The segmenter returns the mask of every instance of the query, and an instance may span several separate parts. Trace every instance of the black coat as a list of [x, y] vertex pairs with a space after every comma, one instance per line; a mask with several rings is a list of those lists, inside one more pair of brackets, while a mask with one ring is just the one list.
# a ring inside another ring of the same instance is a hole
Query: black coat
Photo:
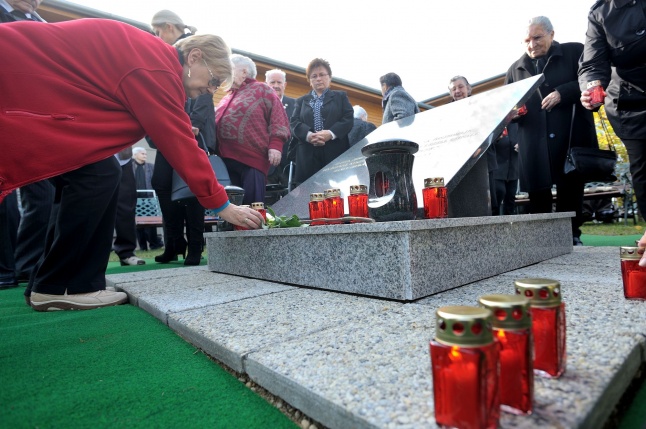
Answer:
[[354, 118], [353, 126], [348, 136], [350, 147], [360, 141], [377, 128], [374, 124], [363, 120], [359, 118]]
[[311, 176], [349, 148], [348, 134], [353, 127], [354, 112], [346, 92], [337, 90], [329, 90], [324, 97], [321, 113], [323, 121], [323, 129], [332, 131], [337, 138], [328, 142], [322, 147], [315, 147], [306, 141], [308, 132], [314, 132], [314, 113], [310, 103], [313, 98], [311, 92], [297, 99], [294, 112], [290, 119], [290, 125], [296, 149], [296, 174], [298, 182], [302, 182]]
[[515, 147], [518, 142], [518, 125], [515, 123], [510, 123], [507, 127], [508, 135], [497, 140], [494, 144], [497, 163], [497, 168], [494, 172], [494, 179], [499, 180], [507, 180], [505, 181], [517, 180], [519, 176], [518, 171], [518, 152]]
[[632, 139], [646, 139], [646, 0], [613, 0], [611, 1], [598, 1], [589, 12], [585, 46], [579, 69], [579, 81], [581, 90], [585, 89], [588, 82], [600, 79], [607, 93], [605, 109], [616, 134], [621, 138]]
[[[564, 180], [563, 168], [569, 143], [573, 105], [576, 109], [572, 131], [572, 146], [597, 147], [596, 133], [592, 113], [583, 107], [580, 102], [580, 92], [577, 78], [578, 60], [583, 50], [583, 45], [579, 43], [568, 43], [560, 44], [554, 41], [547, 55], [547, 61], [543, 72], [545, 80], [525, 104], [529, 112], [517, 121], [519, 128], [520, 183], [523, 190], [528, 192], [552, 188], [553, 183], [557, 185]], [[513, 63], [507, 72], [505, 83], [516, 82], [536, 75], [535, 65], [526, 53], [520, 59]], [[540, 108], [542, 99], [556, 89], [561, 95], [561, 102], [549, 112]]]

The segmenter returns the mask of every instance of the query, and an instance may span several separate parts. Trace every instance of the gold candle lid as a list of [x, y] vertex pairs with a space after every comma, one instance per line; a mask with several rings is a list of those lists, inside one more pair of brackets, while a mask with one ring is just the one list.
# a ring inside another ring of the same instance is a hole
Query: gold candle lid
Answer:
[[350, 188], [350, 194], [367, 194], [368, 190], [366, 185], [351, 185]]
[[537, 278], [528, 278], [514, 281], [517, 296], [518, 294], [528, 298], [532, 307], [556, 307], [560, 305], [562, 301], [561, 294], [561, 287], [559, 282], [551, 279]]
[[483, 296], [478, 299], [479, 304], [492, 312], [493, 317], [492, 319], [493, 327], [501, 329], [510, 330], [526, 329], [531, 327], [531, 322], [530, 303], [528, 299], [519, 295], [493, 294]]
[[431, 178], [426, 178], [424, 181], [424, 186], [425, 188], [434, 187], [444, 187], [444, 178], [442, 177], [433, 177]]
[[639, 250], [641, 250], [637, 247], [630, 247], [626, 246], [624, 247], [620, 247], [620, 259], [623, 260], [637, 260], [641, 259], [642, 256], [644, 252], [643, 251], [640, 255]]
[[255, 210], [264, 209], [264, 203], [262, 202], [254, 202], [251, 204], [251, 208]]
[[589, 89], [596, 86], [600, 86], [601, 85], [601, 81], [599, 80], [595, 80], [587, 83], [587, 89]]
[[310, 201], [323, 201], [325, 198], [324, 194], [322, 193], [311, 193], [310, 196]]
[[324, 191], [324, 194], [325, 198], [335, 197], [339, 197], [341, 194], [341, 193], [340, 189], [336, 188], [332, 188]]
[[487, 345], [493, 342], [492, 325], [492, 314], [490, 310], [482, 307], [458, 306], [449, 306], [439, 308], [436, 312], [436, 335], [435, 339], [439, 342], [449, 345], [454, 345], [470, 347], [475, 347]]

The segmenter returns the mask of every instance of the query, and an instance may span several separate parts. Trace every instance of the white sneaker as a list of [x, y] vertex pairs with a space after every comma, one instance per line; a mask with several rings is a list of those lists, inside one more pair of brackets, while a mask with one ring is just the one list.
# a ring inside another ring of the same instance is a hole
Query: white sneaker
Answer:
[[34, 310], [39, 311], [72, 310], [85, 310], [117, 305], [122, 304], [128, 301], [128, 297], [126, 293], [122, 292], [116, 292], [105, 290], [101, 290], [96, 292], [75, 294], [67, 294], [67, 290], [64, 295], [55, 295], [32, 292], [30, 298], [31, 305]]
[[146, 261], [135, 256], [131, 256], [131, 257], [120, 259], [121, 265], [121, 266], [136, 265], [144, 265]]

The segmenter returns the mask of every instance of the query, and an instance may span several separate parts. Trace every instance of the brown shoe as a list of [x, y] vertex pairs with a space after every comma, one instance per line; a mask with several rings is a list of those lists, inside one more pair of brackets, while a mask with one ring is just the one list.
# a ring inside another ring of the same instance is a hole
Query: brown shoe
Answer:
[[128, 301], [127, 293], [121, 292], [116, 292], [104, 290], [89, 293], [73, 294], [55, 295], [32, 292], [30, 299], [32, 308], [37, 311], [74, 310], [86, 310], [122, 304]]

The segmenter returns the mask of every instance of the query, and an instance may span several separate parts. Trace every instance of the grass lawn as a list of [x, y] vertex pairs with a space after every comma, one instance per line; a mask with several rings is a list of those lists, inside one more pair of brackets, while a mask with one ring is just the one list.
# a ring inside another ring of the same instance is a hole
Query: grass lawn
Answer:
[[623, 220], [613, 223], [602, 223], [586, 222], [581, 228], [583, 234], [588, 235], [613, 236], [619, 236], [640, 234], [644, 233], [646, 226], [646, 222], [641, 221], [634, 225], [632, 219], [628, 219], [628, 224], [625, 226]]

